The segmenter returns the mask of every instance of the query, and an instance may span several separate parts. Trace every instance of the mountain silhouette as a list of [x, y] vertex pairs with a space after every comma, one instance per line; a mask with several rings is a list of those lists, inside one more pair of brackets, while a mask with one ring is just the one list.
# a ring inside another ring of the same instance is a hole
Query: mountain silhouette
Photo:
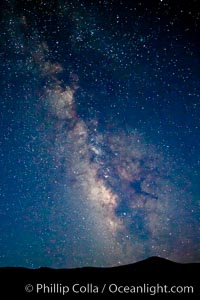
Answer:
[[[93, 297], [103, 297], [107, 296], [111, 297], [131, 297], [135, 299], [143, 297], [152, 297], [154, 289], [150, 290], [150, 286], [158, 287], [158, 292], [155, 296], [167, 297], [170, 296], [189, 299], [199, 294], [199, 285], [198, 276], [200, 268], [200, 264], [194, 263], [186, 264], [182, 264], [158, 257], [152, 257], [133, 264], [108, 268], [100, 268], [88, 267], [73, 269], [59, 269], [43, 268], [34, 269], [11, 267], [6, 267], [0, 268], [0, 274], [1, 280], [0, 289], [7, 295], [21, 296], [34, 299], [41, 298], [52, 298], [56, 299], [66, 297], [70, 298]], [[184, 286], [193, 286], [193, 291], [189, 293], [182, 293], [180, 288]], [[175, 294], [169, 289], [174, 286], [179, 286], [179, 292]], [[168, 292], [163, 294], [162, 289], [158, 286], [167, 286]], [[136, 286], [140, 286], [139, 292], [135, 294], [134, 289]], [[63, 295], [63, 287], [65, 287], [65, 294]], [[146, 289], [145, 294], [140, 291]], [[106, 284], [104, 292], [101, 291]], [[29, 291], [29, 288], [34, 290]]]

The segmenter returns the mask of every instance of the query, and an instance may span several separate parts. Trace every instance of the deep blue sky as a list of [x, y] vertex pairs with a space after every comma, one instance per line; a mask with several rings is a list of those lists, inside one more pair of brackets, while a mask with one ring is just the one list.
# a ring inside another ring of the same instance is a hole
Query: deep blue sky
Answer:
[[[200, 88], [199, 23], [200, 13], [197, 7], [197, 1], [125, 1], [82, 1], [5, 1], [1, 12], [0, 61], [0, 99], [1, 103], [0, 140], [0, 266], [18, 265], [32, 267], [45, 266], [66, 267], [84, 265], [105, 265], [131, 262], [153, 255], [159, 255], [176, 260], [197, 262], [200, 258], [198, 253], [199, 241], [200, 160], [199, 156], [200, 144]], [[124, 224], [124, 229], [119, 231], [111, 244], [106, 230], [102, 215], [88, 205], [84, 206], [83, 198], [88, 199], [92, 192], [86, 189], [88, 179], [74, 178], [71, 173], [81, 161], [84, 165], [81, 170], [88, 176], [91, 169], [95, 169], [97, 186], [100, 182], [120, 199], [112, 213]], [[52, 113], [49, 100], [45, 98], [45, 90], [55, 90], [56, 80], [60, 80], [59, 86], [63, 89], [77, 81], [79, 86], [75, 96], [74, 118], [71, 122], [61, 119]], [[88, 135], [84, 142], [88, 148], [90, 167], [84, 158], [80, 159], [76, 146], [75, 124], [84, 124]], [[156, 200], [163, 210], [166, 200], [171, 216], [163, 213], [163, 220], [153, 218], [154, 211], [152, 199]], [[46, 61], [62, 65], [63, 73], [44, 75], [44, 65]], [[93, 221], [102, 233], [102, 246], [97, 245], [93, 231]], [[163, 233], [156, 231], [156, 238], [150, 224], [164, 224], [168, 217], [171, 221], [163, 226]], [[45, 55], [40, 61], [36, 55], [41, 43], [46, 45]], [[137, 158], [135, 131], [143, 142], [138, 151], [142, 158]], [[149, 180], [155, 188], [155, 197], [147, 188]], [[115, 241], [120, 244], [120, 254], [113, 251]], [[163, 196], [168, 183], [173, 195]], [[142, 211], [135, 209], [137, 200], [142, 201]], [[150, 160], [155, 165], [151, 175], [149, 170]], [[126, 248], [130, 247], [130, 257], [126, 260]], [[146, 208], [146, 202], [151, 204], [151, 212]], [[124, 176], [125, 169], [132, 174]], [[122, 146], [117, 139], [118, 134], [121, 138]], [[135, 160], [128, 160], [132, 154]], [[78, 194], [74, 193], [78, 185]], [[114, 159], [115, 152], [119, 159]]]

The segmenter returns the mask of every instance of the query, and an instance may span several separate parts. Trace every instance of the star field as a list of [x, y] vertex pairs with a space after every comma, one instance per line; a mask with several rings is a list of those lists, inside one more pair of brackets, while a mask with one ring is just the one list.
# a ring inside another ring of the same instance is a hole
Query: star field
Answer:
[[0, 91], [1, 111], [0, 159], [1, 178], [0, 183], [0, 266], [49, 267], [110, 266], [132, 263], [153, 256], [159, 256], [179, 262], [199, 262], [199, 223], [200, 219], [199, 210], [200, 199], [199, 178], [200, 173], [199, 144], [200, 119], [199, 28], [200, 12], [195, 1], [173, 1], [167, 0], [143, 1], [109, 0], [91, 1], [87, 0], [65, 1], [3, 1], [1, 13], [0, 58], [1, 87]]

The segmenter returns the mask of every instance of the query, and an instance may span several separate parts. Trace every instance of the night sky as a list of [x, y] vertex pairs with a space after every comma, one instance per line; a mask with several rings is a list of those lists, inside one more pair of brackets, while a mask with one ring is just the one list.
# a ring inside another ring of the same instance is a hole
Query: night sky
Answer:
[[61, 268], [87, 266], [113, 266], [133, 263], [152, 256], [158, 256], [178, 262], [200, 262], [200, 216], [199, 212], [200, 196], [200, 51], [200, 13], [197, 0], [154, 0], [150, 1], [102, 0], [49, 0], [26, 1], [9, 0], [1, 2], [0, 45], [0, 173], [0, 266], [20, 266], [34, 268], [43, 266]]

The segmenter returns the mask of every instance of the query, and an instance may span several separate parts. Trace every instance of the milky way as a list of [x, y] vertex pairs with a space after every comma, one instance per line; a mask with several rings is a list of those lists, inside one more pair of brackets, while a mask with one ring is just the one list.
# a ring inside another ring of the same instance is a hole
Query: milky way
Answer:
[[[28, 220], [25, 224], [38, 225], [38, 245], [30, 247], [25, 265], [46, 265], [55, 267], [100, 266], [112, 266], [131, 263], [156, 255], [180, 262], [195, 261], [199, 259], [197, 238], [194, 231], [198, 229], [198, 218], [193, 216], [196, 205], [191, 205], [192, 193], [186, 164], [177, 159], [177, 155], [168, 151], [173, 140], [167, 142], [161, 137], [162, 147], [149, 133], [153, 128], [158, 136], [165, 129], [159, 124], [167, 122], [168, 115], [162, 108], [165, 104], [167, 112], [169, 102], [165, 101], [165, 96], [155, 103], [155, 97], [161, 97], [162, 89], [172, 97], [171, 82], [166, 83], [163, 78], [162, 84], [148, 76], [148, 66], [137, 60], [139, 46], [142, 60], [152, 39], [157, 40], [158, 31], [152, 29], [152, 35], [143, 36], [136, 31], [141, 25], [136, 24], [131, 43], [130, 32], [119, 29], [120, 38], [113, 37], [112, 30], [102, 24], [102, 14], [98, 15], [93, 7], [90, 11], [77, 1], [74, 5], [64, 5], [60, 2], [56, 10], [59, 17], [56, 24], [58, 28], [68, 20], [69, 32], [63, 31], [63, 37], [55, 38], [52, 23], [46, 18], [43, 25], [34, 24], [29, 10], [13, 15], [13, 7], [10, 3], [10, 26], [7, 33], [10, 44], [14, 45], [15, 50], [13, 55], [17, 57], [15, 65], [8, 60], [11, 66], [10, 75], [27, 76], [29, 84], [23, 86], [23, 95], [30, 108], [32, 99], [36, 99], [35, 110], [41, 118], [37, 125], [37, 133], [26, 144], [29, 152], [33, 152], [32, 165], [45, 165], [42, 177], [38, 172], [36, 181], [42, 182], [44, 176], [45, 185], [36, 184], [36, 189], [43, 191], [33, 196], [32, 221], [29, 215], [31, 209], [29, 191], [23, 197], [24, 203], [19, 196], [20, 209]], [[32, 248], [44, 254], [44, 263], [35, 258]], [[145, 130], [137, 119], [138, 107], [140, 107], [143, 125], [150, 124]], [[147, 93], [148, 107], [137, 99]], [[157, 63], [159, 56], [155, 49], [152, 55], [156, 57], [155, 66], [159, 70]], [[121, 15], [117, 13], [115, 26], [119, 26]], [[128, 95], [127, 90], [132, 84], [135, 90]], [[65, 46], [68, 52], [67, 63], [64, 58]], [[130, 116], [124, 107], [130, 103]], [[160, 121], [157, 126], [153, 125], [157, 117]], [[95, 55], [103, 62], [101, 68]], [[93, 55], [90, 62], [90, 51], [95, 51]], [[179, 105], [177, 93], [174, 101]], [[69, 42], [64, 45], [66, 34]], [[41, 25], [46, 29], [40, 33]], [[52, 9], [51, 19], [56, 11]], [[16, 264], [24, 264], [18, 259]], [[131, 50], [134, 54], [134, 60], [131, 56]], [[150, 108], [156, 106], [155, 112]], [[129, 49], [132, 42], [135, 46]], [[154, 93], [154, 85], [158, 91]], [[109, 6], [105, 0], [105, 7]], [[116, 118], [124, 113], [123, 117]], [[86, 77], [91, 77], [91, 82]], [[150, 52], [146, 52], [147, 58]], [[39, 140], [35, 147], [35, 141]]]
[[[88, 234], [85, 242], [91, 243], [90, 257], [85, 258], [87, 264], [91, 264], [91, 259], [97, 265], [109, 265], [124, 264], [140, 260], [148, 256], [155, 255], [178, 260], [174, 243], [177, 244], [182, 237], [178, 227], [174, 228], [178, 218], [180, 223], [181, 217], [176, 214], [177, 205], [180, 205], [180, 201], [187, 201], [183, 191], [177, 190], [173, 181], [174, 179], [171, 171], [173, 164], [158, 151], [155, 146], [145, 143], [145, 137], [138, 130], [124, 131], [116, 129], [99, 132], [97, 119], [90, 119], [88, 123], [79, 117], [76, 108], [76, 93], [79, 88], [77, 74], [72, 75], [71, 85], [63, 87], [57, 77], [64, 69], [58, 64], [52, 63], [44, 57], [47, 50], [47, 45], [43, 43], [34, 55], [39, 71], [50, 83], [49, 87], [45, 87], [41, 101], [47, 103], [50, 118], [57, 118], [54, 122], [55, 131], [53, 153], [57, 169], [62, 171], [62, 185], [68, 185], [66, 196], [64, 190], [62, 196], [64, 200], [58, 207], [59, 213], [56, 209], [56, 215], [61, 215], [67, 210], [65, 206], [69, 196], [72, 203], [72, 209], [79, 210], [78, 217], [84, 224], [84, 229]], [[53, 211], [52, 216], [52, 222], [58, 218]], [[66, 243], [61, 253], [67, 253], [67, 247]], [[63, 231], [62, 222], [58, 228]], [[75, 257], [78, 250], [73, 249]]]

